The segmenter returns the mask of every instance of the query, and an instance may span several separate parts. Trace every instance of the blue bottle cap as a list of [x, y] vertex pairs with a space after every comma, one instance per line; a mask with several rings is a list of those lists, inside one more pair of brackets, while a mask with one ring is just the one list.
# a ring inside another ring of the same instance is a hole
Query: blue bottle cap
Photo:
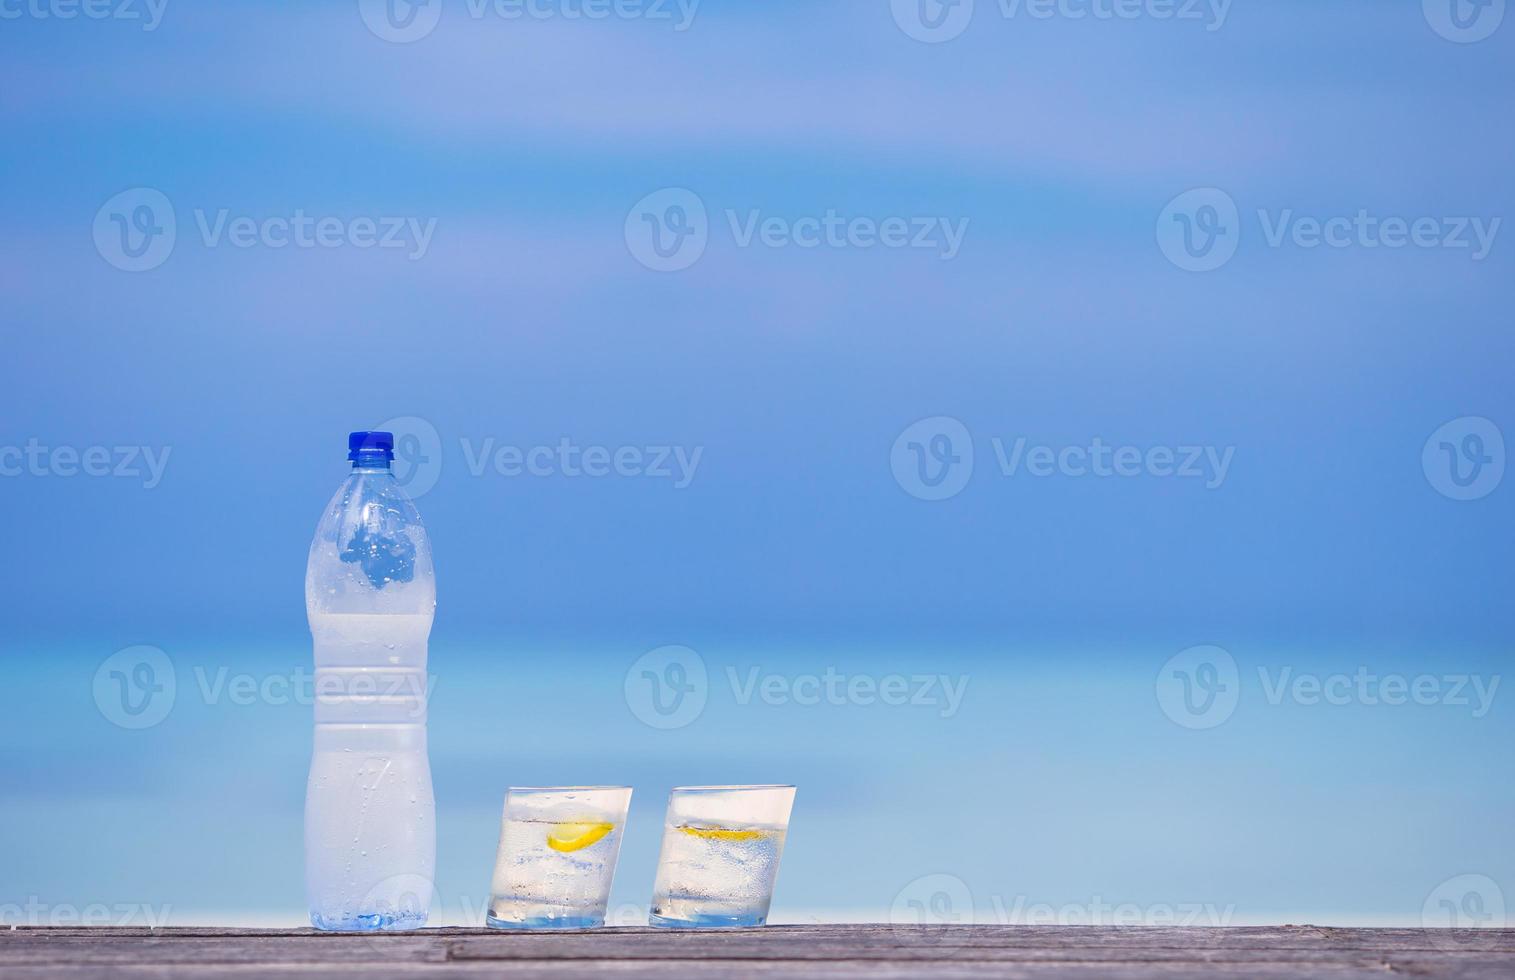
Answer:
[[349, 460], [356, 461], [360, 454], [374, 455], [382, 454], [386, 461], [392, 461], [394, 457], [393, 450], [394, 438], [392, 433], [385, 431], [354, 431], [349, 434]]

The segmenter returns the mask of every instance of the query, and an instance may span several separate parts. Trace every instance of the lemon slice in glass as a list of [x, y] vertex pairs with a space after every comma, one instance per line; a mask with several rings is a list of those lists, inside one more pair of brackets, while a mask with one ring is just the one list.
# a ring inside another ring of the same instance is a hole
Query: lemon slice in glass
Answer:
[[740, 830], [721, 828], [682, 826], [680, 830], [689, 835], [705, 839], [728, 841], [749, 841], [758, 839], [765, 836], [765, 832], [758, 830]]
[[548, 834], [547, 843], [553, 850], [566, 853], [580, 850], [589, 847], [607, 836], [614, 828], [613, 824], [606, 822], [565, 822], [554, 825]]

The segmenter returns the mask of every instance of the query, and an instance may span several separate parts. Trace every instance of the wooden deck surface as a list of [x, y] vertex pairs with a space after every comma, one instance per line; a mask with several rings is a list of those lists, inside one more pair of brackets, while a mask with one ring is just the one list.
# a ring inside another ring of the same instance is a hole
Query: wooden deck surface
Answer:
[[594, 975], [617, 978], [935, 977], [940, 978], [1027, 977], [1358, 977], [1394, 975], [1507, 979], [1515, 977], [1515, 930], [1342, 929], [1308, 926], [1225, 928], [964, 926], [911, 927], [884, 925], [779, 926], [731, 932], [673, 932], [640, 928], [613, 928], [571, 933], [508, 933], [479, 929], [441, 929], [381, 936], [319, 934], [308, 930], [0, 928], [0, 977], [10, 980], [81, 978], [297, 977], [410, 978], [457, 977], [562, 978]]

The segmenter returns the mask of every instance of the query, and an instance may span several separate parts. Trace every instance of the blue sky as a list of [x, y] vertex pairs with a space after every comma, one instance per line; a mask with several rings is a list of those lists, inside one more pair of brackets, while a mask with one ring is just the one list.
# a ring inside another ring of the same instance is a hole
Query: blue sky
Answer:
[[[434, 31], [407, 44], [376, 37], [356, 3], [170, 3], [159, 22], [21, 17], [0, 22], [0, 176], [8, 195], [0, 268], [6, 362], [0, 449], [36, 446], [41, 465], [0, 477], [12, 524], [3, 651], [31, 692], [0, 808], [64, 835], [16, 860], [20, 890], [78, 904], [133, 892], [203, 913], [282, 914], [290, 908], [308, 722], [303, 705], [230, 710], [192, 696], [146, 733], [114, 728], [87, 694], [100, 661], [132, 643], [165, 649], [187, 691], [197, 668], [279, 677], [309, 657], [299, 583], [319, 509], [343, 474], [347, 430], [399, 419], [418, 440], [441, 596], [432, 653], [442, 700], [433, 731], [439, 795], [461, 822], [441, 866], [466, 881], [506, 782], [640, 779], [635, 813], [676, 781], [795, 780], [814, 820], [849, 843], [831, 856], [797, 832], [785, 874], [795, 909], [886, 909], [902, 884], [930, 871], [965, 875], [977, 895], [1138, 895], [1233, 900], [1263, 919], [1301, 905], [1259, 865], [1291, 867], [1324, 915], [1415, 918], [1435, 883], [1474, 870], [1515, 889], [1515, 856], [1485, 814], [1508, 810], [1505, 704], [1478, 718], [1434, 706], [1268, 704], [1257, 671], [1498, 674], [1512, 632], [1509, 481], [1465, 501], [1423, 452], [1444, 423], [1483, 418], [1507, 439], [1513, 431], [1510, 214], [1512, 25], [1472, 44], [1440, 35], [1434, 3], [1234, 3], [1205, 19], [1036, 17], [979, 0], [962, 34], [936, 44], [910, 38], [889, 3], [700, 3], [686, 31], [658, 18], [482, 17], [446, 0]], [[852, 671], [965, 674], [973, 680], [958, 716], [819, 705], [808, 712], [720, 700], [683, 732], [649, 732], [616, 698], [628, 665], [663, 643], [699, 649], [716, 677], [756, 664], [790, 679], [846, 662]], [[1168, 657], [1199, 643], [1226, 647], [1249, 677], [1236, 717], [1214, 731], [1185, 731], [1155, 710], [1152, 681]], [[1005, 473], [999, 458], [1018, 443], [1052, 452], [1093, 445], [1228, 454], [1224, 476]], [[1235, 254], [1212, 271], [1188, 271], [1159, 243], [1170, 201], [1209, 187], [1235, 205]], [[708, 221], [702, 251], [679, 272], [648, 268], [638, 203], [668, 188], [692, 195]], [[235, 895], [191, 853], [220, 846], [202, 773], [230, 757], [247, 777], [216, 786], [265, 868]], [[962, 227], [961, 248], [801, 245], [784, 235], [823, 218]], [[922, 499], [906, 431], [939, 418], [958, 422], [974, 458], [948, 499]], [[128, 272], [95, 231], [132, 218], [143, 188], [170, 202], [177, 232], [161, 265]], [[640, 476], [502, 473], [489, 453], [559, 445], [634, 451]], [[202, 228], [302, 215], [340, 227], [337, 247], [239, 246]], [[1391, 247], [1354, 227], [1342, 246], [1310, 245], [1308, 221], [1432, 221], [1435, 245]], [[543, 703], [599, 705], [557, 738], [533, 737], [521, 689]], [[71, 840], [110, 813], [176, 813], [173, 822], [118, 822], [105, 853], [68, 856]], [[1258, 836], [1290, 820], [1314, 843], [1239, 857], [1231, 826]], [[1003, 825], [991, 857], [920, 827]], [[448, 665], [467, 685], [509, 693], [521, 723], [448, 686]], [[85, 476], [59, 450], [107, 449], [124, 476]], [[362, 220], [401, 228], [402, 248], [358, 247]], [[1194, 846], [1135, 856], [1166, 828]], [[644, 471], [685, 454], [688, 485]], [[1069, 828], [1034, 857], [1022, 846], [1053, 825]], [[1174, 758], [1214, 775], [1199, 784], [1173, 776]], [[776, 220], [777, 245], [740, 232]], [[157, 759], [152, 778], [122, 776], [140, 758]], [[1489, 248], [1447, 247], [1483, 227]], [[1470, 422], [1443, 438], [1461, 454]]]

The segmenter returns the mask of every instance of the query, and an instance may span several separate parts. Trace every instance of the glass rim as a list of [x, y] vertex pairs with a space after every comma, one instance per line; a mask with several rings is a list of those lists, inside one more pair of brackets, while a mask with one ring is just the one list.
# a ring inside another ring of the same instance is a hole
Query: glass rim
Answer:
[[511, 786], [506, 789], [507, 795], [514, 793], [576, 792], [633, 790], [633, 786], [625, 785], [575, 785], [573, 786]]
[[693, 793], [747, 791], [766, 791], [792, 789], [796, 788], [795, 784], [731, 784], [725, 785], [678, 786], [671, 789], [671, 793]]

